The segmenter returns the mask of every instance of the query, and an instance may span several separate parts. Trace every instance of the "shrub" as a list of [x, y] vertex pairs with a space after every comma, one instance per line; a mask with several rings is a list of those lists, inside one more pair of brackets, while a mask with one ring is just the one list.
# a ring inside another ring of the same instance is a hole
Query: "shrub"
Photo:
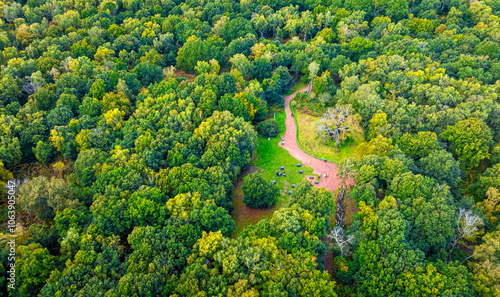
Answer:
[[273, 138], [277, 136], [280, 132], [278, 125], [276, 121], [272, 119], [269, 119], [262, 122], [257, 125], [257, 131], [261, 136], [270, 138], [269, 137]]

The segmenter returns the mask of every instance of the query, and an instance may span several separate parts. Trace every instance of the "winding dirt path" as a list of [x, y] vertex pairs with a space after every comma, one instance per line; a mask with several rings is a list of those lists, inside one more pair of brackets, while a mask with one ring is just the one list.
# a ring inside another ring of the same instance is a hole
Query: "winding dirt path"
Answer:
[[[286, 130], [284, 138], [284, 145], [282, 145], [280, 141], [279, 145], [289, 151], [290, 155], [299, 160], [303, 164], [312, 168], [314, 174], [322, 174], [323, 176], [320, 180], [319, 184], [314, 184], [314, 180], [310, 181], [316, 186], [325, 188], [333, 193], [338, 188], [341, 186], [341, 180], [336, 176], [338, 172], [337, 167], [335, 163], [327, 162], [323, 161], [312, 156], [303, 151], [299, 146], [297, 142], [297, 128], [294, 120], [291, 115], [290, 102], [295, 97], [298, 92], [304, 92], [308, 90], [307, 86], [288, 96], [284, 96], [286, 119]], [[329, 177], [323, 177], [326, 173]]]
[[[299, 160], [302, 164], [313, 168], [313, 173], [316, 174], [328, 175], [328, 177], [321, 177], [319, 184], [314, 184], [314, 180], [309, 179], [314, 186], [326, 188], [328, 190], [333, 194], [341, 185], [341, 180], [337, 176], [338, 171], [336, 163], [326, 162], [312, 156], [303, 151], [299, 146], [297, 142], [297, 128], [294, 120], [291, 114], [290, 103], [298, 92], [304, 92], [308, 90], [308, 86], [307, 86], [292, 94], [284, 97], [285, 110], [286, 116], [286, 129], [283, 146], [280, 141], [279, 145], [289, 151], [290, 155]], [[333, 266], [333, 254], [330, 245], [331, 240], [325, 236], [321, 240], [328, 243], [329, 247], [323, 259], [323, 265], [330, 275], [331, 280], [335, 274]], [[347, 181], [348, 186], [355, 183], [352, 180]]]

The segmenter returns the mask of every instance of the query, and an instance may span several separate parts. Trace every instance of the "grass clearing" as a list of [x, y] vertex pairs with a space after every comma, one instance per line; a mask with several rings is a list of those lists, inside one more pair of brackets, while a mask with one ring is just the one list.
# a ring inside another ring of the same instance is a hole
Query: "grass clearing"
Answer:
[[320, 119], [317, 117], [296, 112], [297, 122], [299, 126], [299, 131], [298, 135], [300, 144], [309, 152], [319, 157], [338, 164], [342, 159], [354, 156], [356, 147], [359, 144], [355, 141], [349, 141], [338, 150], [335, 147], [334, 141], [330, 140], [329, 144], [324, 144], [317, 139], [315, 129], [316, 122]]
[[[256, 150], [258, 154], [251, 165], [257, 166], [262, 170], [266, 179], [272, 180], [276, 180], [281, 192], [284, 193], [291, 189], [291, 184], [296, 184], [303, 180], [305, 175], [311, 175], [313, 170], [312, 168], [303, 166], [299, 169], [296, 165], [299, 161], [290, 155], [288, 151], [282, 148], [279, 144], [280, 141], [285, 132], [285, 112], [276, 113], [276, 120], [278, 123], [280, 131], [280, 135], [270, 140], [259, 136], [259, 143]], [[280, 166], [285, 166], [285, 170], [283, 172], [288, 176], [284, 177], [279, 177], [275, 175], [279, 170]], [[299, 174], [298, 171], [300, 169], [304, 170], [304, 174]]]
[[[313, 175], [313, 168], [304, 166], [300, 168], [296, 166], [299, 161], [291, 156], [288, 151], [279, 146], [280, 141], [285, 132], [285, 113], [282, 111], [276, 114], [276, 120], [278, 123], [280, 131], [280, 135], [274, 138], [268, 139], [260, 136], [256, 150], [256, 155], [252, 163], [252, 167], [239, 177], [234, 186], [233, 193], [233, 202], [235, 209], [231, 214], [236, 223], [236, 229], [233, 233], [233, 236], [237, 236], [244, 228], [251, 224], [254, 224], [263, 219], [271, 217], [275, 210], [287, 204], [289, 196], [287, 192], [292, 189], [292, 184], [297, 184], [308, 176]], [[266, 209], [256, 209], [248, 208], [243, 202], [242, 179], [244, 175], [252, 173], [257, 171], [261, 171], [265, 179], [271, 181], [275, 179], [282, 195], [278, 197], [274, 207]], [[275, 174], [279, 171], [280, 166], [286, 166], [283, 172], [286, 176], [279, 177]], [[298, 173], [299, 168], [303, 170], [303, 174]]]

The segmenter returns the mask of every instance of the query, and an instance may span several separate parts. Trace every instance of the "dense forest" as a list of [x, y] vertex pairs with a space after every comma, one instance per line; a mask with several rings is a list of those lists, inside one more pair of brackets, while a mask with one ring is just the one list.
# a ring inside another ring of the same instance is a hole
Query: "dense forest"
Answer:
[[[0, 296], [317, 296], [500, 296], [500, 0], [214, 0], [4, 0], [0, 2], [0, 225]], [[351, 129], [335, 130], [338, 146], [357, 136], [356, 153], [338, 162], [339, 176], [347, 186], [345, 199], [314, 185], [305, 177], [292, 191], [283, 193], [260, 173], [246, 175], [260, 141], [278, 137], [279, 130], [274, 115], [284, 108], [283, 96], [309, 84], [311, 91], [296, 96], [303, 106], [320, 113], [327, 111], [350, 121]], [[271, 215], [236, 232], [233, 198], [235, 181], [243, 175], [244, 202], [251, 208], [273, 208]], [[346, 209], [352, 210], [342, 222], [335, 218]], [[15, 262], [9, 243], [15, 238]], [[284, 195], [287, 204], [274, 205]]]

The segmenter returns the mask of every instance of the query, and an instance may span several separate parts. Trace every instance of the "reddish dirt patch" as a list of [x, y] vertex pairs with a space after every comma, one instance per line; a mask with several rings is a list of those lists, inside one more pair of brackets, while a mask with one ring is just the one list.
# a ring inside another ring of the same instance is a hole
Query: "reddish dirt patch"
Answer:
[[345, 213], [346, 220], [345, 220], [347, 225], [350, 225], [353, 217], [354, 213], [358, 212], [359, 210], [356, 206], [354, 201], [350, 195], [349, 196], [347, 199], [347, 205]]
[[187, 80], [191, 82], [195, 80], [196, 75], [194, 74], [187, 73], [182, 70], [178, 69], [175, 69], [174, 74], [175, 72], [176, 77], [185, 77], [186, 79]]
[[323, 243], [324, 241], [328, 246], [328, 248], [326, 253], [323, 259], [323, 263], [324, 269], [328, 272], [330, 276], [330, 280], [333, 280], [333, 276], [335, 275], [334, 270], [334, 262], [333, 264], [334, 259], [333, 252], [331, 246], [331, 239], [325, 235], [322, 239]]

